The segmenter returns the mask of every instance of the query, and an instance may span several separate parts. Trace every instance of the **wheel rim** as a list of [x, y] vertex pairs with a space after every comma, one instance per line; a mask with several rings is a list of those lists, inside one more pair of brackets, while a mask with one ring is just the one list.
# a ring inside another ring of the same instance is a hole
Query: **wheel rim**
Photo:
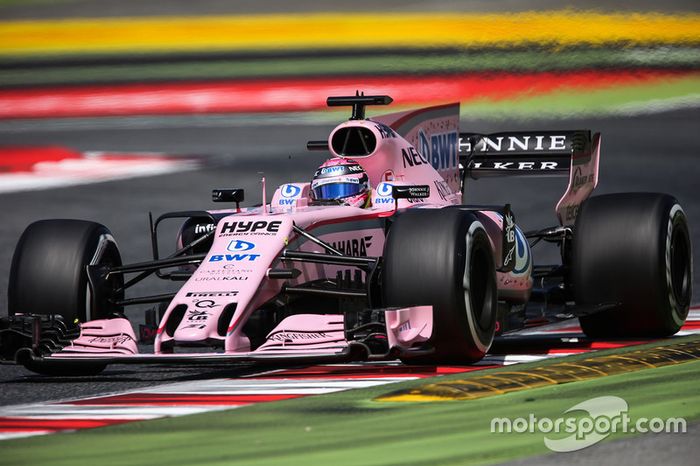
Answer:
[[492, 273], [491, 250], [487, 235], [482, 224], [478, 222], [473, 222], [466, 236], [466, 254], [463, 282], [465, 308], [468, 328], [471, 334], [471, 339], [479, 351], [485, 353], [491, 345], [494, 333], [495, 311], [491, 297], [495, 287], [495, 278]]
[[[115, 241], [111, 234], [102, 234], [99, 238], [95, 251], [89, 262], [89, 266], [101, 265], [108, 266], [116, 266], [121, 265], [118, 249]], [[86, 281], [85, 300], [85, 321], [95, 320], [94, 319], [107, 317], [111, 312], [110, 306], [108, 302], [97, 302], [98, 308], [93, 308], [93, 299], [90, 284]], [[118, 275], [113, 275], [106, 280], [108, 289], [116, 289], [120, 287], [121, 281]]]
[[470, 270], [470, 290], [469, 297], [471, 304], [471, 308], [474, 314], [475, 320], [481, 330], [485, 331], [488, 330], [491, 320], [492, 309], [487, 300], [490, 290], [489, 277], [487, 273], [489, 263], [486, 251], [482, 248], [476, 247], [472, 252], [472, 256], [469, 264]]
[[687, 237], [680, 227], [673, 230], [671, 242], [670, 260], [671, 282], [671, 287], [673, 295], [680, 308], [683, 308], [689, 304], [690, 298], [690, 250]]

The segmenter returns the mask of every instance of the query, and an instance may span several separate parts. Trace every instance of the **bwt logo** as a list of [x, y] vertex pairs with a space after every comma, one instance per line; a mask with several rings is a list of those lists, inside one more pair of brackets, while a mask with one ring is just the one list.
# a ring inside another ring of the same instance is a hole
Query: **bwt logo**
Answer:
[[378, 205], [381, 204], [389, 204], [394, 202], [394, 199], [391, 197], [392, 193], [392, 189], [393, 185], [389, 183], [384, 182], [377, 185], [376, 191], [378, 196], [375, 200], [374, 203]]
[[458, 133], [455, 131], [431, 135], [429, 139], [423, 131], [419, 131], [419, 151], [436, 170], [443, 170], [457, 167], [458, 163]]
[[257, 260], [260, 256], [260, 254], [225, 254], [221, 255], [212, 255], [208, 262], [232, 262], [249, 261], [253, 261]]
[[384, 197], [391, 196], [392, 192], [392, 189], [393, 185], [389, 183], [383, 182], [384, 183], [380, 183], [377, 187], [377, 194], [380, 196]]
[[335, 166], [331, 167], [328, 167], [321, 169], [321, 174], [325, 174], [342, 173], [346, 170], [344, 166]]
[[279, 201], [279, 204], [283, 206], [290, 206], [294, 205], [296, 201], [299, 197], [303, 189], [299, 187], [292, 184], [287, 184], [283, 185], [280, 191], [282, 197]]
[[299, 196], [302, 190], [301, 188], [292, 184], [285, 184], [281, 189], [281, 195], [285, 198], [295, 198]]
[[231, 240], [227, 248], [228, 251], [236, 252], [243, 251], [247, 251], [253, 249], [256, 244], [241, 240]]

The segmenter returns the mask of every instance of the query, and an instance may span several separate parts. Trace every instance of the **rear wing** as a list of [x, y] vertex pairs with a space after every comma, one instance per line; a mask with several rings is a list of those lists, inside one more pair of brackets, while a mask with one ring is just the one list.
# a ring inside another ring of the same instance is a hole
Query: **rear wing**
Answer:
[[476, 179], [484, 177], [516, 175], [545, 176], [569, 176], [569, 183], [566, 191], [555, 208], [561, 224], [565, 226], [573, 225], [580, 205], [590, 194], [598, 183], [598, 171], [600, 148], [600, 133], [591, 134], [588, 130], [569, 131], [505, 132], [492, 134], [460, 133], [459, 149], [460, 161], [465, 177]]
[[458, 142], [459, 138], [459, 103], [452, 103], [409, 111], [389, 114], [373, 117], [373, 121], [385, 124], [390, 127], [413, 146], [433, 167], [442, 177], [454, 193], [461, 191]]

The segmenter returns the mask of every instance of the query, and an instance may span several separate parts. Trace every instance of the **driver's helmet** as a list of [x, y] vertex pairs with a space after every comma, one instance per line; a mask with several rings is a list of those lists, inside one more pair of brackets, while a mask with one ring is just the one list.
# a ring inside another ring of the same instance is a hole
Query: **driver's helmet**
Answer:
[[324, 162], [316, 171], [311, 184], [311, 199], [316, 202], [332, 202], [357, 207], [364, 208], [369, 206], [371, 190], [367, 174], [357, 161], [337, 157]]

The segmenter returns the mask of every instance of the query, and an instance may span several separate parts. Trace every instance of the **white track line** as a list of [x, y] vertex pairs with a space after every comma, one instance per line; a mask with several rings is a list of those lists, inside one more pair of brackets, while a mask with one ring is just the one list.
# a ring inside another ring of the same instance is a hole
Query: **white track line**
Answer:
[[[381, 367], [400, 367], [399, 363], [389, 362], [316, 366], [316, 373], [310, 375], [294, 370], [273, 370], [234, 379], [217, 379], [192, 382], [181, 382], [105, 395], [96, 395], [79, 399], [2, 407], [0, 411], [0, 418], [6, 418], [9, 426], [14, 421], [29, 423], [24, 432], [11, 429], [4, 431], [0, 428], [0, 440], [47, 434], [71, 429], [46, 429], [40, 421], [103, 420], [113, 421], [126, 420], [143, 420], [224, 410], [255, 403], [255, 396], [263, 397], [262, 401], [271, 401], [279, 396], [281, 400], [287, 395], [291, 397], [315, 395], [376, 386], [428, 377], [441, 374], [428, 372], [397, 374], [379, 372]], [[487, 355], [477, 366], [498, 366], [519, 364], [591, 351], [585, 349], [552, 354], [525, 354]], [[700, 309], [695, 308], [690, 313], [687, 320], [693, 322], [700, 320]], [[350, 373], [347, 377], [332, 371], [354, 369], [370, 377]], [[685, 330], [681, 334], [694, 334], [700, 331], [693, 328]], [[35, 430], [31, 428], [31, 422], [38, 422]], [[218, 405], [221, 396], [226, 397]], [[265, 399], [266, 395], [273, 399]]]
[[40, 162], [35, 164], [32, 171], [0, 174], [0, 194], [5, 193], [40, 190], [142, 177], [154, 176], [196, 169], [200, 165], [196, 161], [189, 159], [176, 159], [150, 154], [137, 158], [133, 156], [126, 156], [121, 159], [103, 158], [107, 154], [93, 153], [82, 159], [68, 159], [57, 162]]
[[169, 416], [180, 416], [230, 408], [236, 406], [215, 405], [183, 407], [177, 406], [144, 406], [138, 405], [134, 406], [93, 405], [53, 404], [39, 404], [30, 406], [12, 407], [2, 410], [0, 416], [14, 418], [23, 417], [29, 417], [33, 419], [78, 419], [95, 418], [115, 420], [122, 419], [141, 420], [152, 419]]

